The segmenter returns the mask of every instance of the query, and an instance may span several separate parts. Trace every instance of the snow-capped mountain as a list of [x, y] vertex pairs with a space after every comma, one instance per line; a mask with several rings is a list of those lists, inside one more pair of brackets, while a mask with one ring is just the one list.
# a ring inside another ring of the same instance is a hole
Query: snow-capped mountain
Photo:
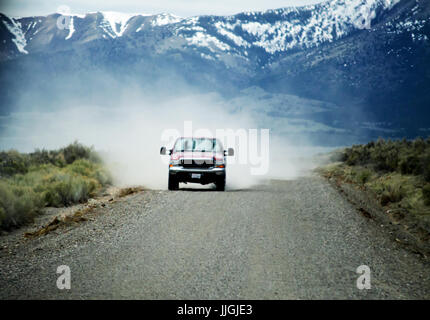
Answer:
[[[245, 94], [251, 97], [257, 91], [248, 88], [259, 88], [274, 98], [260, 100], [271, 103], [270, 113], [285, 116], [285, 105], [291, 102], [291, 95], [322, 101], [321, 105], [334, 104], [340, 108], [330, 108], [332, 114], [321, 116], [324, 123], [334, 127], [342, 121], [351, 126], [345, 119], [349, 117], [358, 121], [354, 126], [365, 127], [363, 118], [371, 117], [379, 129], [372, 129], [375, 135], [394, 131], [401, 135], [412, 130], [416, 134], [430, 128], [430, 92], [430, 0], [331, 0], [319, 4], [300, 7], [283, 8], [261, 12], [246, 12], [228, 16], [200, 16], [184, 18], [165, 13], [156, 15], [107, 12], [95, 12], [82, 15], [62, 15], [57, 13], [46, 16], [12, 18], [0, 13], [0, 91], [4, 98], [1, 109], [10, 111], [15, 103], [14, 97], [23, 85], [40, 88], [46, 80], [47, 73], [58, 83], [65, 83], [57, 77], [63, 74], [73, 75], [94, 74], [98, 71], [108, 72], [115, 78], [137, 78], [141, 84], [161, 79], [180, 77], [195, 87], [217, 90], [228, 95]], [[87, 91], [88, 84], [79, 89], [75, 86], [73, 90]], [[277, 101], [279, 110], [274, 110], [273, 101]]]
[[[0, 16], [2, 28], [2, 56], [8, 58], [49, 49], [55, 46], [59, 49], [66, 49], [76, 44], [102, 39], [112, 39], [123, 37], [139, 40], [142, 34], [162, 31], [166, 33], [170, 41], [183, 40], [182, 46], [195, 47], [205, 51], [205, 55], [208, 59], [217, 58], [216, 53], [225, 53], [247, 57], [263, 52], [273, 55], [295, 50], [314, 47], [343, 38], [358, 30], [370, 29], [401, 0], [335, 0], [309, 6], [285, 8], [260, 12], [247, 12], [229, 16], [199, 16], [184, 19], [170, 14], [147, 15], [143, 14], [127, 14], [115, 12], [99, 12], [82, 15], [65, 15], [55, 14], [38, 17], [10, 18], [4, 15]], [[418, 32], [426, 22], [422, 20], [404, 21], [406, 27], [416, 26], [418, 31], [417, 39], [426, 38]]]

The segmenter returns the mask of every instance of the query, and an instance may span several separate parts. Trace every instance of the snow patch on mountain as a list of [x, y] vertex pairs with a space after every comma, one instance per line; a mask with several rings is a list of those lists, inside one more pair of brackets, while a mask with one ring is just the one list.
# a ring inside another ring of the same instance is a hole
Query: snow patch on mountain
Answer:
[[[164, 25], [177, 23], [185, 19], [178, 16], [171, 14], [160, 14], [156, 15], [146, 14], [129, 14], [117, 12], [113, 12], [101, 12], [103, 16], [103, 20], [100, 25], [104, 32], [113, 38], [121, 37], [127, 28], [128, 27], [128, 23], [132, 18], [140, 16], [148, 16], [153, 17], [151, 24], [153, 27], [158, 26], [164, 26]], [[141, 24], [134, 32], [141, 32], [145, 24]]]
[[192, 26], [184, 25], [186, 26], [182, 26], [176, 29], [176, 35], [178, 35], [178, 32], [183, 31], [198, 31], [207, 32], [205, 31], [207, 30], [200, 26]]
[[272, 25], [268, 23], [264, 24], [257, 22], [248, 22], [250, 23], [245, 23], [241, 25], [241, 28], [251, 34], [259, 37], [263, 36], [267, 33], [272, 33], [274, 32], [270, 30], [274, 28], [272, 28]]
[[231, 24], [220, 22], [218, 22], [214, 24], [218, 31], [218, 33], [226, 37], [234, 42], [237, 46], [246, 47], [250, 47], [250, 44], [242, 38], [241, 37], [236, 35], [232, 32], [227, 29], [233, 29], [233, 27]]
[[213, 49], [219, 49], [223, 51], [226, 51], [230, 49], [230, 46], [220, 41], [215, 37], [209, 35], [202, 32], [197, 32], [191, 37], [185, 39], [192, 45], [194, 45], [203, 47], [207, 47], [210, 51], [214, 52], [215, 50]]
[[[276, 14], [285, 19], [279, 19], [273, 22], [248, 21], [239, 25], [243, 30], [255, 38], [252, 44], [264, 48], [267, 52], [272, 54], [277, 52], [284, 51], [294, 48], [303, 48], [313, 47], [327, 41], [331, 42], [348, 34], [355, 29], [369, 29], [372, 21], [376, 16], [376, 12], [377, 8], [390, 9], [401, 0], [336, 0], [314, 5], [307, 6], [299, 8], [285, 8], [282, 13], [278, 10], [272, 10], [259, 14], [261, 15]], [[257, 16], [252, 17], [257, 20]]]
[[12, 40], [16, 46], [19, 52], [23, 53], [24, 54], [28, 54], [28, 53], [25, 49], [27, 42], [26, 40], [23, 32], [21, 23], [13, 18], [10, 19], [11, 23], [10, 25], [6, 20], [4, 20], [4, 24], [9, 31], [10, 32], [11, 32], [14, 37]]
[[[216, 28], [217, 33], [221, 35], [218, 39], [217, 46], [225, 48], [230, 44], [246, 49], [253, 46], [263, 48], [269, 55], [290, 50], [314, 47], [326, 42], [331, 42], [348, 35], [353, 31], [363, 29], [371, 29], [372, 22], [380, 10], [390, 9], [401, 0], [334, 0], [318, 4], [299, 7], [291, 7], [261, 12], [250, 12], [224, 17], [214, 17], [208, 22], [197, 17], [185, 19], [177, 30], [177, 34], [181, 31], [186, 32], [186, 37], [195, 45], [206, 46], [208, 41], [200, 41], [202, 36], [196, 28], [203, 26], [208, 23]], [[195, 36], [189, 37], [192, 30]]]
[[103, 20], [101, 24], [102, 29], [112, 38], [121, 37], [127, 27], [127, 22], [133, 17], [137, 15], [133, 14], [122, 13], [109, 11], [107, 12], [101, 12], [103, 16]]
[[158, 14], [152, 22], [151, 24], [154, 26], [161, 26], [169, 24], [177, 23], [183, 20], [184, 19], [180, 17], [172, 14], [168, 14], [162, 13], [164, 14]]

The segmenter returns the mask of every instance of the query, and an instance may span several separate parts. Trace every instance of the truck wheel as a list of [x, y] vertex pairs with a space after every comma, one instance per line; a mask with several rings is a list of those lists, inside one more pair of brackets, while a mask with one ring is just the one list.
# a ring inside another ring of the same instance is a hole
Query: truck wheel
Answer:
[[223, 177], [218, 179], [219, 180], [215, 183], [216, 185], [216, 190], [221, 191], [225, 191], [226, 179], [224, 175]]
[[175, 178], [170, 175], [169, 174], [168, 186], [168, 190], [177, 190], [179, 187], [179, 183]]

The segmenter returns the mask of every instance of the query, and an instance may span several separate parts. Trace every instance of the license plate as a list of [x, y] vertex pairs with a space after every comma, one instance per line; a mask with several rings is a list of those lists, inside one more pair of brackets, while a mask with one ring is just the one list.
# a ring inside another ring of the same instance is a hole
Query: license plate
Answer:
[[191, 174], [191, 178], [196, 179], [200, 179], [201, 178], [201, 174], [193, 173]]

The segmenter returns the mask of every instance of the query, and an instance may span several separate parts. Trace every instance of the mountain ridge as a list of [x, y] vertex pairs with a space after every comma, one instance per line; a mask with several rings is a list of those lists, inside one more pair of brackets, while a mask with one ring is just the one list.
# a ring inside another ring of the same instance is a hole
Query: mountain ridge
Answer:
[[[20, 23], [26, 45], [11, 33], [4, 23], [9, 18], [0, 14], [0, 92], [4, 98], [0, 108], [0, 112], [9, 113], [19, 106], [31, 104], [33, 100], [30, 96], [48, 99], [47, 104], [54, 106], [66, 94], [94, 100], [94, 92], [103, 91], [106, 97], [103, 103], [111, 103], [117, 96], [112, 86], [138, 85], [141, 89], [151, 88], [158, 82], [176, 91], [179, 82], [204, 92], [216, 91], [231, 101], [232, 108], [243, 108], [237, 104], [249, 105], [253, 110], [263, 110], [274, 117], [266, 119], [265, 123], [280, 122], [299, 117], [290, 107], [295, 106], [301, 110], [317, 101], [325, 111], [301, 112], [302, 121], [318, 121], [327, 133], [348, 131], [357, 139], [361, 137], [363, 129], [372, 139], [380, 136], [397, 137], [414, 137], [430, 130], [430, 91], [430, 2], [422, 0], [332, 0], [318, 5], [244, 13], [228, 16], [202, 16], [183, 18], [168, 15], [120, 16], [98, 12], [75, 18], [67, 25], [73, 25], [73, 29], [61, 29], [57, 27], [58, 13], [41, 18], [22, 18], [14, 23]], [[364, 16], [361, 8], [371, 8], [361, 21], [351, 18]], [[331, 27], [322, 30], [318, 24], [332, 21]], [[109, 84], [106, 79], [114, 79], [115, 84]], [[336, 12], [348, 12], [337, 17]], [[19, 51], [19, 46], [28, 53]]]
[[[316, 46], [327, 41], [331, 42], [357, 30], [370, 27], [371, 20], [375, 19], [381, 10], [391, 10], [400, 0], [333, 0], [318, 4], [299, 7], [289, 7], [256, 12], [250, 11], [227, 16], [204, 15], [187, 18], [182, 18], [169, 14], [148, 15], [144, 14], [127, 14], [112, 12], [98, 12], [81, 15], [61, 15], [56, 13], [45, 16], [14, 18], [0, 15], [1, 20], [16, 44], [18, 52], [25, 54], [27, 45], [31, 49], [40, 50], [37, 45], [32, 46], [32, 41], [47, 45], [50, 41], [63, 39], [73, 41], [86, 41], [109, 37], [113, 39], [124, 36], [132, 37], [146, 28], [151, 31], [155, 28], [166, 26], [172, 32], [172, 36], [184, 38], [189, 46], [205, 47], [209, 51], [224, 51], [234, 54], [239, 54], [246, 58], [249, 48], [256, 50], [260, 48], [270, 54]], [[37, 35], [42, 30], [50, 35], [49, 39], [38, 39]], [[52, 26], [54, 23], [64, 29], [55, 30]], [[86, 38], [82, 35], [88, 32], [88, 28], [92, 30]], [[211, 58], [217, 57], [211, 54]]]

